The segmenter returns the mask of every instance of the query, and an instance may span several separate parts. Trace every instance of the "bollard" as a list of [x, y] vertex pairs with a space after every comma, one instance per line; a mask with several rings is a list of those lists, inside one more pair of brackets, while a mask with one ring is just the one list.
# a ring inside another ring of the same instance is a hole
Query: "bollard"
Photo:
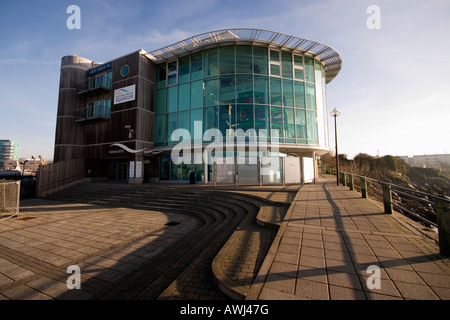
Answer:
[[383, 196], [384, 210], [386, 214], [392, 214], [393, 210], [392, 205], [392, 198], [391, 187], [390, 185], [385, 183], [381, 183], [383, 191]]
[[439, 238], [439, 242], [440, 254], [444, 256], [450, 256], [450, 202], [442, 199], [436, 199], [436, 209], [438, 230]]
[[362, 198], [367, 198], [367, 187], [366, 178], [364, 177], [360, 177], [361, 185], [361, 192]]
[[354, 190], [353, 180], [353, 176], [352, 174], [348, 174], [349, 179], [349, 183], [347, 184], [349, 184], [349, 188], [350, 190]]

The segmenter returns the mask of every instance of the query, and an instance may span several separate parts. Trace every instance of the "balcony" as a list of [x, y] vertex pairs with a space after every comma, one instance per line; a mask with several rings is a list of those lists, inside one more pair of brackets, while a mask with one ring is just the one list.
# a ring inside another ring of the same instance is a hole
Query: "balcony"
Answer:
[[81, 95], [93, 93], [100, 93], [103, 91], [111, 91], [112, 89], [112, 81], [110, 72], [104, 74], [93, 77], [83, 81], [79, 82], [77, 86], [77, 94]]
[[82, 122], [94, 120], [110, 120], [110, 112], [111, 108], [110, 103], [110, 99], [90, 104], [88, 107], [76, 110], [75, 111], [75, 122]]

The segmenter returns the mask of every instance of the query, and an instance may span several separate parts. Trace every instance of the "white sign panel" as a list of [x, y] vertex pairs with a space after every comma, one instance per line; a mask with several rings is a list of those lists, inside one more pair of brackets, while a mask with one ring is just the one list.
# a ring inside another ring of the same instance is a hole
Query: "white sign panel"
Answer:
[[138, 179], [142, 178], [142, 161], [137, 161], [136, 164], [136, 172], [135, 176], [137, 180]]
[[125, 87], [118, 89], [117, 88], [114, 92], [114, 104], [118, 104], [126, 102], [135, 100], [135, 89], [136, 85], [132, 85], [130, 86]]
[[130, 161], [129, 168], [129, 179], [134, 179], [135, 167], [135, 163], [134, 161]]

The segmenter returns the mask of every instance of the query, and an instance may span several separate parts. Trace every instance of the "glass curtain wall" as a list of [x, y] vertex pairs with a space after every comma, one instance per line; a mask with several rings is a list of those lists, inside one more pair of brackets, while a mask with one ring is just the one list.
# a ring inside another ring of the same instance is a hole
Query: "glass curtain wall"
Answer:
[[[155, 142], [156, 147], [176, 145], [179, 141], [171, 141], [173, 129], [184, 128], [190, 132], [192, 142], [201, 142], [203, 133], [210, 128], [218, 128], [225, 137], [227, 129], [258, 130], [265, 129], [268, 136], [277, 129], [280, 143], [327, 145], [327, 136], [325, 88], [325, 72], [321, 63], [313, 58], [290, 52], [265, 47], [245, 45], [233, 45], [204, 50], [157, 65], [156, 89]], [[184, 176], [182, 167], [169, 169], [176, 176]]]

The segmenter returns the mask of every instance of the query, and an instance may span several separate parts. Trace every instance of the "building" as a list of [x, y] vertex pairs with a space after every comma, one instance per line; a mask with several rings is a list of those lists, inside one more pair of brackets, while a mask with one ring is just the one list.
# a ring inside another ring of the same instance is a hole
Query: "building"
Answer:
[[[336, 50], [320, 43], [276, 32], [254, 29], [230, 29], [204, 33], [151, 52], [140, 50], [104, 63], [99, 63], [76, 56], [62, 57], [54, 157], [54, 162], [72, 159], [85, 159], [85, 178], [125, 180], [136, 183], [154, 180], [188, 180], [191, 172], [195, 172], [197, 181], [207, 182], [236, 167], [231, 164], [219, 165], [217, 159], [227, 159], [242, 155], [261, 166], [262, 156], [296, 157], [314, 172], [318, 157], [329, 151], [326, 93], [326, 84], [333, 80], [341, 69], [342, 59]], [[223, 148], [211, 148], [212, 141], [223, 142]], [[282, 166], [273, 176], [280, 181], [283, 170]], [[181, 144], [184, 150], [174, 155], [174, 149]], [[240, 181], [244, 179], [244, 166], [239, 175]], [[244, 131], [244, 141], [237, 138]], [[260, 148], [251, 148], [255, 141]], [[175, 160], [180, 157], [185, 160], [180, 163]]]
[[19, 157], [20, 143], [16, 141], [8, 140], [0, 140], [0, 169], [11, 168], [9, 167], [14, 168], [19, 160]]
[[435, 154], [433, 155], [415, 155], [411, 157], [405, 156], [398, 157], [402, 159], [411, 166], [418, 167], [426, 168], [445, 169], [450, 169], [450, 154]]

